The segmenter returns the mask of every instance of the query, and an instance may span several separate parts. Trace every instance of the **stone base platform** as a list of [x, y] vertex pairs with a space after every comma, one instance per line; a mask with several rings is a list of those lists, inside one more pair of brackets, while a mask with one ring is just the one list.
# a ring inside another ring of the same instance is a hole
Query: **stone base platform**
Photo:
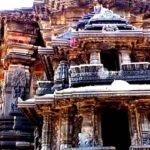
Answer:
[[131, 150], [150, 150], [150, 145], [139, 145], [135, 146], [131, 146], [130, 149]]
[[90, 147], [88, 148], [67, 148], [63, 150], [116, 150], [116, 148], [114, 147]]

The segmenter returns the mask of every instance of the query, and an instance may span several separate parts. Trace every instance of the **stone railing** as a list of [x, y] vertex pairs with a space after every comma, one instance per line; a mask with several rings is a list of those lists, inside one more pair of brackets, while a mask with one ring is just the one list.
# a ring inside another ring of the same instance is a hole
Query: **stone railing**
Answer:
[[143, 63], [138, 63], [122, 64], [122, 69], [119, 71], [105, 71], [102, 64], [88, 64], [76, 66], [71, 66], [70, 69], [70, 76], [71, 86], [89, 85], [104, 84], [109, 84], [115, 80], [124, 80], [130, 83], [142, 83], [150, 81], [150, 67], [149, 63], [145, 62]]
[[143, 146], [139, 145], [137, 146], [132, 146], [131, 145], [130, 150], [150, 150], [150, 145], [141, 145]]
[[134, 62], [136, 63], [131, 63], [121, 64], [121, 69], [124, 71], [131, 71], [131, 70], [133, 71], [136, 70], [134, 71], [139, 70], [146, 70], [150, 69], [150, 63], [148, 62]]

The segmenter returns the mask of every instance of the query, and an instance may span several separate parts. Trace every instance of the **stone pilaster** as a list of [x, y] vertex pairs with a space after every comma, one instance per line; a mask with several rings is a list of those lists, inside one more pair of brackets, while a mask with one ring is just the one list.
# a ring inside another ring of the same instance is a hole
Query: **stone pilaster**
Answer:
[[43, 116], [43, 120], [42, 135], [42, 150], [52, 150], [53, 148], [53, 143], [52, 145], [53, 141], [52, 143], [53, 139], [53, 134], [52, 119], [52, 112], [48, 112], [50, 113], [45, 113]]
[[72, 147], [72, 139], [73, 127], [71, 117], [69, 113], [69, 109], [67, 107], [62, 113], [61, 126], [61, 130], [60, 128], [61, 132], [61, 137], [60, 144], [61, 142], [60, 146], [60, 150], [63, 150], [64, 148], [68, 148]]
[[95, 108], [94, 117], [94, 127], [95, 141], [95, 145], [102, 146], [103, 145], [102, 134], [102, 128], [101, 115], [99, 111]]
[[130, 113], [129, 118], [130, 116], [130, 127], [131, 141], [131, 145], [141, 145], [141, 136], [140, 132], [139, 117], [140, 119], [139, 113], [136, 107], [135, 106], [131, 106], [129, 113]]
[[101, 64], [100, 52], [92, 52], [90, 55], [90, 64]]
[[125, 48], [122, 48], [120, 51], [120, 63], [122, 64], [126, 64], [131, 63], [130, 52], [131, 51]]

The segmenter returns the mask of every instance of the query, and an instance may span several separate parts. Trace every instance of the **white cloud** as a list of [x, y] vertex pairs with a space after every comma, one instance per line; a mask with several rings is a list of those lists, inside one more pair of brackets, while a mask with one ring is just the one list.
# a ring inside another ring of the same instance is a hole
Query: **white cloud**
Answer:
[[33, 0], [0, 0], [0, 10], [10, 10], [19, 8], [24, 7], [32, 7], [33, 5]]

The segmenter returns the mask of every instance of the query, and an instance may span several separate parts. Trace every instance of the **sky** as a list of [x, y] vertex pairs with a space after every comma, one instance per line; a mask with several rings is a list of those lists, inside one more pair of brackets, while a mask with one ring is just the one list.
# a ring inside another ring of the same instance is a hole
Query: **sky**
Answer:
[[0, 10], [11, 10], [24, 7], [32, 7], [33, 4], [33, 0], [0, 0]]

